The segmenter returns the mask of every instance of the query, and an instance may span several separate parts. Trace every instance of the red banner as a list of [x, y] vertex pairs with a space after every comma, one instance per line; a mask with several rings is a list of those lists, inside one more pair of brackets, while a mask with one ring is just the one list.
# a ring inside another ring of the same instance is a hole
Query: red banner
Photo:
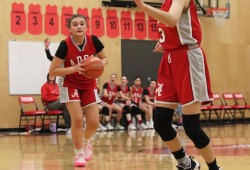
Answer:
[[92, 34], [97, 36], [100, 37], [104, 35], [104, 19], [102, 15], [102, 9], [100, 8], [96, 9], [94, 8], [92, 9], [91, 24], [91, 30]]
[[43, 24], [42, 19], [41, 8], [39, 4], [33, 5], [35, 4], [31, 4], [29, 5], [28, 20], [28, 31], [30, 34], [37, 35], [42, 33], [42, 22]]
[[157, 28], [157, 21], [151, 17], [149, 15], [148, 22], [148, 35], [149, 39], [156, 40], [158, 39]]
[[68, 26], [68, 20], [72, 17], [73, 13], [73, 8], [71, 6], [67, 7], [63, 6], [62, 8], [61, 21], [61, 33], [66, 36], [70, 35], [70, 34], [69, 30], [67, 26]]
[[107, 10], [106, 24], [107, 36], [108, 36], [112, 38], [119, 36], [119, 25], [118, 21], [117, 12], [114, 8], [113, 10], [110, 9]]
[[86, 34], [90, 35], [90, 23], [89, 19], [88, 10], [87, 8], [78, 8], [77, 13], [78, 14], [80, 14], [86, 17], [87, 23], [87, 30]]
[[45, 33], [48, 35], [55, 35], [59, 33], [59, 18], [57, 10], [57, 6], [54, 5], [54, 6], [47, 5], [46, 7], [45, 16], [44, 26], [45, 28]]
[[11, 19], [11, 31], [14, 35], [15, 34], [19, 35], [25, 33], [26, 29], [26, 15], [24, 9], [24, 5], [23, 3], [17, 4], [18, 3], [14, 3], [12, 4]]
[[133, 37], [133, 23], [131, 18], [131, 14], [130, 11], [121, 11], [121, 18], [120, 22], [121, 26], [121, 37], [125, 39], [129, 39]]
[[135, 12], [135, 19], [134, 21], [135, 25], [134, 29], [135, 27], [135, 37], [138, 39], [145, 39], [147, 34], [146, 33], [147, 29], [146, 28], [145, 13], [143, 12]]

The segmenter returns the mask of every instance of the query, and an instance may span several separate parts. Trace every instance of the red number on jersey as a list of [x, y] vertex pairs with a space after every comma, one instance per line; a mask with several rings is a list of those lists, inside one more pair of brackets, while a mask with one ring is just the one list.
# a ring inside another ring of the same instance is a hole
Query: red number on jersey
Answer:
[[121, 14], [121, 18], [120, 22], [121, 26], [121, 37], [125, 39], [129, 39], [133, 37], [133, 23], [131, 18], [131, 14], [130, 11], [122, 11]]
[[54, 5], [54, 6], [47, 5], [46, 8], [45, 15], [45, 19], [44, 23], [45, 27], [45, 33], [48, 35], [54, 35], [58, 34], [59, 30], [59, 17], [57, 11], [57, 6]]
[[17, 4], [18, 3], [14, 3], [12, 4], [11, 19], [11, 31], [14, 35], [15, 34], [19, 35], [25, 33], [26, 29], [26, 15], [24, 9], [24, 5], [23, 3]]
[[157, 26], [157, 21], [151, 17], [149, 15], [148, 22], [148, 35], [149, 39], [156, 40], [157, 40], [158, 36], [157, 29], [158, 31]]
[[68, 20], [72, 17], [73, 13], [73, 8], [71, 6], [67, 7], [63, 6], [62, 8], [61, 21], [61, 33], [66, 36], [70, 35], [70, 34], [69, 30], [67, 26], [68, 24]]
[[42, 19], [41, 8], [39, 4], [33, 5], [35, 4], [31, 4], [29, 5], [28, 20], [28, 31], [30, 34], [37, 35], [42, 33]]
[[138, 39], [145, 39], [146, 37], [146, 28], [145, 13], [143, 12], [135, 12], [135, 21], [134, 19], [135, 27], [135, 37]]
[[102, 15], [102, 9], [100, 8], [97, 9], [93, 8], [92, 10], [91, 25], [92, 34], [96, 35], [96, 36], [100, 37], [104, 35], [104, 19]]
[[118, 21], [117, 12], [114, 8], [113, 10], [109, 9], [107, 11], [106, 24], [107, 36], [111, 37], [112, 38], [117, 37], [119, 34], [119, 26]]

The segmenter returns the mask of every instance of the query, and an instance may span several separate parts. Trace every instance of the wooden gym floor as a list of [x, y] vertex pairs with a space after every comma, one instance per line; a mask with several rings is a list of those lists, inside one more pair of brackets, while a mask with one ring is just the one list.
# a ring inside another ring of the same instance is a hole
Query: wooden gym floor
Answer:
[[[86, 170], [176, 170], [175, 165], [175, 161], [168, 150], [161, 141], [160, 137], [156, 134], [154, 130], [139, 130], [135, 131], [97, 132], [93, 140], [93, 160], [87, 163], [87, 167], [79, 168], [73, 167], [73, 150], [71, 137], [64, 133], [52, 134], [20, 134], [14, 133], [10, 134], [0, 133], [0, 170]], [[250, 126], [246, 124], [206, 127], [203, 128], [211, 138], [213, 145], [219, 164], [224, 167], [224, 170], [250, 170]], [[196, 159], [200, 161], [202, 170], [208, 169], [203, 160], [190, 141], [185, 135], [182, 129], [178, 129], [179, 134], [183, 139], [183, 143], [186, 150], [189, 155], [193, 155]]]

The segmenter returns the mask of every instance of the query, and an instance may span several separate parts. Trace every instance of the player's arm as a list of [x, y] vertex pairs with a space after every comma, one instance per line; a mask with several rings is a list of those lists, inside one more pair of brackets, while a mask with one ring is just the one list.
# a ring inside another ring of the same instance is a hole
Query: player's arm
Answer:
[[160, 22], [161, 23], [165, 24], [170, 27], [174, 27], [178, 22], [180, 18], [182, 13], [183, 13], [184, 9], [188, 8], [190, 1], [191, 0], [173, 0], [172, 3], [172, 4], [168, 12], [163, 11], [150, 6], [144, 3], [143, 0], [134, 0], [134, 1], [139, 8], [143, 11], [147, 13], [153, 18]]
[[100, 40], [99, 40], [97, 36], [92, 35], [92, 39], [95, 47], [96, 48], [96, 52], [95, 52], [97, 57], [99, 57], [102, 61], [105, 67], [108, 63], [108, 58], [104, 51], [104, 46]]
[[150, 99], [148, 95], [145, 95], [144, 98], [147, 104], [154, 105], [155, 105], [155, 103], [150, 101]]
[[103, 97], [108, 98], [110, 97], [108, 91], [108, 84], [106, 82], [103, 86]]
[[45, 50], [47, 58], [51, 61], [53, 60], [53, 57], [50, 52], [49, 48], [50, 42], [49, 38], [46, 38], [44, 41]]
[[49, 74], [52, 76], [63, 76], [74, 73], [78, 72], [80, 74], [84, 74], [84, 69], [82, 68], [83, 66], [83, 62], [81, 62], [78, 64], [70, 67], [64, 68], [60, 67], [62, 66], [64, 62], [64, 58], [66, 57], [67, 51], [64, 50], [67, 49], [67, 46], [65, 41], [62, 41], [60, 44], [56, 53], [56, 55], [52, 61], [49, 70]]
[[126, 97], [122, 91], [120, 91], [118, 92], [122, 99], [126, 100], [130, 100], [130, 98]]

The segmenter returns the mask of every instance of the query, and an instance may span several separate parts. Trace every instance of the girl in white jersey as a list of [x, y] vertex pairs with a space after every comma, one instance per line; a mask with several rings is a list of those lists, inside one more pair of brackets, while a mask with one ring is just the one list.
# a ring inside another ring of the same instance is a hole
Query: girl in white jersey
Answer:
[[180, 170], [199, 170], [200, 166], [199, 162], [192, 160], [192, 158], [186, 155], [178, 135], [171, 125], [174, 111], [177, 107], [178, 103], [181, 103], [183, 110], [183, 124], [186, 134], [193, 142], [195, 146], [206, 162], [210, 170], [222, 170], [217, 165], [216, 158], [212, 149], [209, 137], [205, 134], [200, 125], [200, 109], [202, 103], [209, 102], [213, 100], [211, 91], [209, 74], [206, 62], [206, 58], [204, 53], [200, 46], [202, 34], [197, 14], [194, 0], [166, 0], [164, 1], [160, 10], [152, 7], [144, 3], [143, 0], [134, 0], [137, 6], [142, 10], [158, 21], [158, 35], [159, 41], [155, 47], [154, 52], [162, 52], [163, 56], [159, 67], [156, 94], [156, 109], [154, 117], [154, 128], [169, 148], [177, 161], [176, 167]]

